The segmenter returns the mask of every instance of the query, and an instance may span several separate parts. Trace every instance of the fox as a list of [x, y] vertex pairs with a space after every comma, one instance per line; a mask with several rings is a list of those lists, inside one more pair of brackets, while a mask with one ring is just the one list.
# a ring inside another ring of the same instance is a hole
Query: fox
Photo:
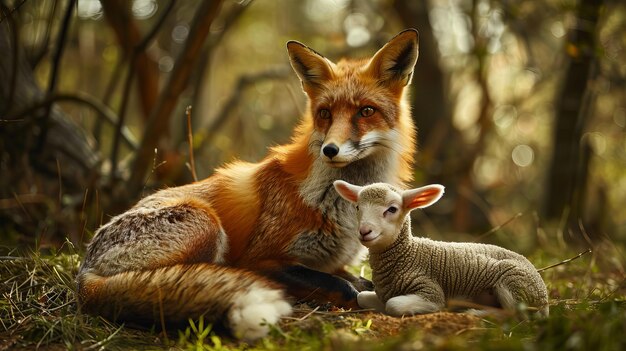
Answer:
[[87, 248], [77, 276], [77, 297], [81, 311], [131, 325], [164, 327], [184, 326], [188, 321], [202, 317], [206, 321], [223, 327], [236, 338], [253, 341], [268, 334], [271, 325], [292, 313], [292, 304], [299, 301], [358, 309], [358, 291], [373, 289], [370, 281], [350, 274], [345, 268], [363, 258], [363, 249], [358, 239], [355, 209], [336, 192], [332, 182], [341, 179], [360, 185], [383, 181], [402, 188], [412, 179], [416, 133], [407, 96], [418, 54], [418, 31], [409, 28], [396, 35], [369, 59], [342, 59], [335, 63], [300, 42], [290, 40], [286, 45], [290, 63], [301, 83], [308, 104], [288, 144], [270, 147], [267, 156], [257, 163], [235, 161], [220, 168], [207, 178], [190, 184], [162, 189], [140, 200], [129, 210], [112, 218], [97, 230]]

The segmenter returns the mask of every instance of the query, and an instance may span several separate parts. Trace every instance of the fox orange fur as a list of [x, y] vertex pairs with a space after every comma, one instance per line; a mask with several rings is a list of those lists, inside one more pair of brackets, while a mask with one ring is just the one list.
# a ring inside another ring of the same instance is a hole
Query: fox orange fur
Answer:
[[342, 60], [335, 64], [304, 45], [294, 41], [286, 43], [290, 60], [308, 98], [307, 109], [289, 144], [272, 148], [267, 156], [258, 163], [235, 162], [220, 169], [207, 179], [188, 185], [161, 190], [143, 199], [128, 211], [113, 218], [98, 230], [89, 246], [77, 278], [79, 300], [83, 310], [115, 320], [141, 324], [176, 325], [204, 315], [205, 320], [225, 325], [237, 337], [254, 339], [267, 334], [268, 326], [291, 312], [290, 297], [355, 308], [358, 291], [372, 286], [370, 282], [352, 276], [343, 269], [360, 258], [362, 248], [358, 240], [354, 208], [336, 193], [332, 182], [342, 179], [361, 185], [376, 182], [385, 182], [400, 186], [411, 179], [415, 132], [404, 90], [411, 80], [418, 53], [418, 33], [411, 29], [402, 31], [368, 60]]

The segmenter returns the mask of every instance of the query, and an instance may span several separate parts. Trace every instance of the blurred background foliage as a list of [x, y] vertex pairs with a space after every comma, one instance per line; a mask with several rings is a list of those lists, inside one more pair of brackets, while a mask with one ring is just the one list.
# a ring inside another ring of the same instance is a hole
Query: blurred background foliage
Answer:
[[331, 59], [369, 56], [400, 30], [414, 26], [420, 33], [420, 53], [410, 93], [415, 121], [420, 130], [415, 185], [438, 181], [448, 188], [440, 204], [415, 216], [420, 233], [439, 239], [496, 242], [525, 253], [536, 248], [594, 246], [602, 242], [625, 243], [626, 235], [626, 3], [616, 0], [576, 0], [504, 1], [474, 0], [256, 0], [252, 1], [82, 0], [3, 0], [0, 27], [0, 240], [11, 245], [59, 246], [66, 238], [81, 246], [97, 227], [155, 189], [193, 181], [188, 164], [190, 159], [186, 107], [191, 105], [194, 159], [198, 178], [209, 176], [216, 167], [234, 159], [260, 161], [269, 146], [288, 141], [304, 107], [305, 97], [288, 63], [284, 42], [295, 38]]

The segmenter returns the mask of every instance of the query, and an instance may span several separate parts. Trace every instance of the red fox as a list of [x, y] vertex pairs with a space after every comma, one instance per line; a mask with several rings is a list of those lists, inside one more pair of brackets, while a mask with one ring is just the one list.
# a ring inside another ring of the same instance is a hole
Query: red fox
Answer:
[[77, 278], [79, 300], [82, 310], [114, 320], [146, 325], [173, 326], [204, 316], [205, 320], [224, 326], [236, 337], [250, 339], [264, 336], [272, 324], [291, 312], [292, 298], [356, 309], [358, 290], [371, 289], [371, 282], [352, 276], [343, 268], [359, 259], [363, 249], [358, 240], [355, 209], [334, 190], [333, 181], [342, 179], [361, 185], [376, 182], [385, 182], [400, 186], [411, 180], [415, 143], [415, 131], [405, 91], [411, 80], [418, 53], [418, 34], [413, 28], [397, 34], [369, 60], [344, 60], [334, 63], [299, 42], [287, 42], [289, 58], [308, 98], [307, 109], [289, 144], [271, 148], [268, 155], [258, 163], [235, 162], [217, 170], [214, 175], [192, 184], [161, 190], [141, 200], [132, 208], [99, 228], [88, 248]]

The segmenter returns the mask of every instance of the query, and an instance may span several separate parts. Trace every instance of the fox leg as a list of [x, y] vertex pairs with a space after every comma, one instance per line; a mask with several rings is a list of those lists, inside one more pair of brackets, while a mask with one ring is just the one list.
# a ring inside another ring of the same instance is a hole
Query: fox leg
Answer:
[[210, 208], [200, 201], [187, 199], [159, 206], [140, 206], [114, 218], [99, 230], [89, 247], [77, 278], [79, 302], [83, 311], [101, 315], [112, 320], [151, 325], [178, 326], [203, 315], [209, 323], [221, 323], [230, 329], [235, 336], [247, 339], [254, 339], [266, 334], [269, 328], [267, 324], [276, 323], [280, 317], [291, 313], [291, 308], [278, 284], [248, 271], [218, 265], [223, 259], [227, 246], [226, 238], [219, 221]]
[[366, 291], [374, 291], [374, 286], [373, 282], [361, 276], [357, 277], [348, 272], [344, 269], [340, 269], [333, 274], [346, 280], [352, 284], [359, 292]]
[[357, 299], [358, 292], [350, 282], [338, 276], [323, 272], [311, 269], [305, 266], [295, 264], [293, 265], [264, 269], [259, 272], [263, 275], [283, 285], [288, 294], [300, 300], [307, 301], [312, 301], [323, 304], [328, 302], [340, 307], [359, 309]]

